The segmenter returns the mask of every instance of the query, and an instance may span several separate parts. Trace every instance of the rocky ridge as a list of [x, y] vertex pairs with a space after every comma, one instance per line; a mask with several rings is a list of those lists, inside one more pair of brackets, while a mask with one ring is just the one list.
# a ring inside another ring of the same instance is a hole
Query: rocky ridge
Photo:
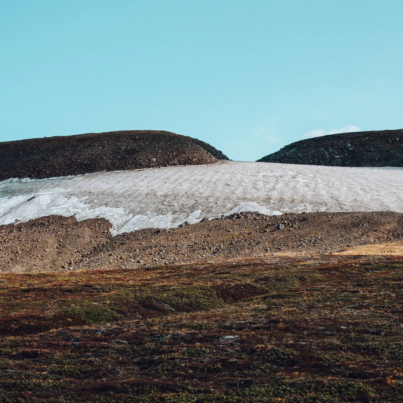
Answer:
[[226, 155], [221, 152], [223, 151], [218, 150], [209, 144], [203, 141], [197, 139], [191, 138], [192, 141], [203, 148], [219, 160], [229, 160], [229, 159]]
[[261, 158], [258, 162], [264, 162], [298, 164], [338, 166], [359, 167], [382, 167], [386, 166], [397, 167], [403, 167], [403, 129], [398, 130], [372, 131], [350, 133], [336, 134], [313, 138], [295, 142], [284, 147], [279, 151]]
[[191, 138], [164, 131], [115, 131], [117, 132], [94, 133], [70, 136], [31, 139], [25, 140], [0, 143], [0, 180], [12, 178], [26, 178], [41, 179], [60, 176], [75, 175], [103, 171], [129, 170], [143, 168], [153, 168], [174, 165], [201, 165], [217, 163], [217, 159], [207, 150], [207, 146], [214, 151], [213, 147], [208, 145], [202, 146]]

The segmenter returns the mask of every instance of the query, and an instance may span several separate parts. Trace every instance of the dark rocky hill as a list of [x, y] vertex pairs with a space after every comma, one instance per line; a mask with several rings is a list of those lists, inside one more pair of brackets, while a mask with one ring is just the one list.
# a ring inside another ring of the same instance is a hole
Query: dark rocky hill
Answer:
[[199, 142], [187, 137], [164, 131], [115, 131], [117, 132], [95, 133], [71, 136], [30, 139], [26, 140], [0, 143], [0, 180], [17, 177], [22, 178], [28, 177], [38, 179], [60, 176], [74, 175], [102, 171], [108, 171], [158, 167], [174, 165], [195, 165], [216, 163], [217, 159], [212, 154], [206, 150], [207, 146], [213, 150], [216, 150], [207, 144], [200, 147]]
[[229, 160], [229, 158], [219, 150], [218, 150], [209, 144], [200, 140], [191, 138], [193, 139], [191, 140], [193, 141], [200, 146], [206, 150], [216, 158], [220, 160]]
[[277, 152], [264, 157], [258, 162], [269, 162], [299, 164], [338, 166], [363, 167], [379, 167], [386, 166], [403, 167], [403, 129], [398, 130], [373, 131], [328, 135], [299, 141], [286, 146]]

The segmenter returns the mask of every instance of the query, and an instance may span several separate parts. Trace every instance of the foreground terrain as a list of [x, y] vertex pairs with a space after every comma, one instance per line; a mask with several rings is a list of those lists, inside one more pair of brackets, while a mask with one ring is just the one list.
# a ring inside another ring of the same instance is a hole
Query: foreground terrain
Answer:
[[103, 219], [97, 219], [78, 221], [73, 217], [61, 217], [57, 216], [45, 217], [23, 223], [0, 226], [0, 272], [32, 272], [63, 271], [77, 269], [113, 269], [132, 268], [206, 261], [224, 261], [228, 259], [265, 256], [342, 253], [362, 254], [387, 253], [403, 254], [403, 214], [389, 212], [377, 213], [332, 213], [288, 214], [280, 216], [267, 216], [256, 213], [246, 213], [236, 214], [220, 219], [203, 221], [197, 224], [171, 229], [147, 229], [113, 237], [110, 232], [111, 224]]
[[62, 273], [0, 274], [0, 402], [350, 402], [400, 402], [403, 385], [403, 293], [403, 258], [375, 256], [323, 256], [294, 258], [280, 257], [230, 260], [221, 262], [96, 271], [73, 271]]
[[207, 165], [92, 174], [40, 180], [11, 179], [0, 182], [0, 403], [56, 402], [138, 402], [143, 403], [172, 402], [400, 402], [403, 388], [403, 293], [403, 223], [401, 170], [345, 168], [226, 162]]

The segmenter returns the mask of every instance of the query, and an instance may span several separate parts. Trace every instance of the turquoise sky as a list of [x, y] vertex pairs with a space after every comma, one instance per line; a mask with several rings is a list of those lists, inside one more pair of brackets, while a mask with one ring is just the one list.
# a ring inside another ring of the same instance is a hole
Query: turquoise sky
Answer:
[[403, 0], [198, 0], [0, 0], [0, 141], [127, 129], [161, 129], [195, 137], [211, 143], [235, 160], [256, 160], [291, 142], [311, 136], [346, 130], [398, 129], [403, 127], [402, 99], [403, 93]]

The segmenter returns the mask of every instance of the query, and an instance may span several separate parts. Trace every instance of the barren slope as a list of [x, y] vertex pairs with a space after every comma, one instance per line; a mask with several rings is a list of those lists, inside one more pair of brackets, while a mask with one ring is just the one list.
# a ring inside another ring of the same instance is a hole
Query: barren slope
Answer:
[[200, 146], [206, 150], [215, 157], [220, 160], [229, 160], [229, 158], [219, 150], [207, 143], [197, 139], [191, 138], [193, 142]]
[[190, 138], [165, 131], [119, 131], [115, 132], [94, 133], [72, 136], [44, 138], [0, 143], [0, 180], [11, 178], [35, 178], [39, 179], [104, 171], [126, 170], [174, 165], [188, 165], [209, 164], [217, 162], [216, 158]]
[[385, 166], [398, 167], [403, 167], [403, 130], [388, 130], [384, 131], [373, 131], [350, 133], [336, 134], [312, 138], [293, 143], [272, 154], [266, 156], [259, 160], [262, 162], [272, 162], [294, 164], [323, 165], [338, 166], [361, 167], [381, 167]]
[[241, 258], [257, 256], [270, 256], [281, 254], [321, 254], [339, 252], [366, 244], [366, 252], [370, 246], [393, 242], [402, 245], [403, 227], [403, 215], [396, 213], [340, 213], [292, 214], [281, 216], [265, 216], [258, 214], [247, 213], [168, 230], [144, 230], [112, 237], [109, 231], [111, 225], [106, 220], [96, 219], [77, 222], [75, 218], [51, 217], [36, 219], [27, 223], [13, 224], [0, 227], [0, 272], [59, 271], [75, 269], [106, 269], [131, 268], [202, 261], [221, 261], [231, 258]]

